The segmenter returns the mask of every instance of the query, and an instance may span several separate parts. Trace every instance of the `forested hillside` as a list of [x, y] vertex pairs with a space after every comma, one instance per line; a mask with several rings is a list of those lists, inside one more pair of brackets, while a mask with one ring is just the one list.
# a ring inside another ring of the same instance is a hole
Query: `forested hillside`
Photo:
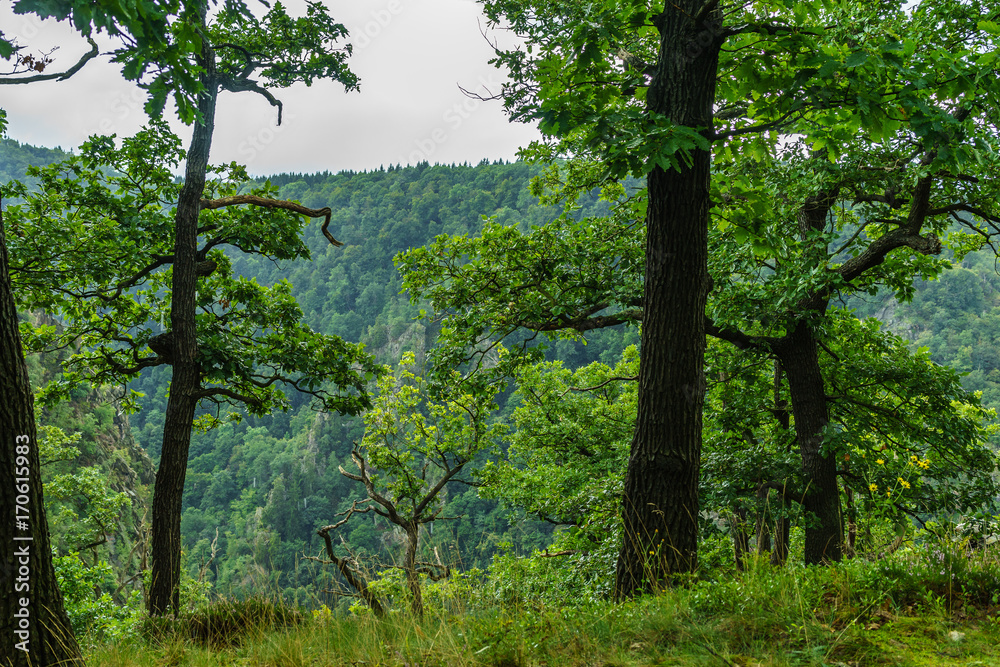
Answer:
[[[105, 58], [144, 95], [144, 127], [121, 133], [139, 98], [116, 99], [99, 126], [117, 128], [64, 151], [0, 142], [0, 497], [1, 527], [0, 661], [5, 665], [454, 665], [486, 667], [700, 664], [780, 665], [991, 664], [1000, 656], [1000, 152], [1000, 1], [803, 2], [477, 0], [478, 33], [430, 40], [399, 1], [339, 18], [322, 4], [143, 2], [12, 2], [28, 23], [0, 28], [0, 84], [27, 84], [16, 103], [42, 111], [30, 96]], [[515, 162], [431, 165], [429, 157], [514, 154], [486, 146], [484, 101], [530, 132]], [[443, 44], [456, 47], [443, 62], [497, 69], [453, 107], [431, 82]], [[40, 47], [45, 18], [67, 19], [91, 47], [73, 66]], [[278, 169], [330, 171], [251, 177], [248, 164], [212, 161], [233, 152]], [[408, 104], [385, 105], [378, 71], [399, 75], [399, 52], [412, 68], [392, 87]], [[283, 132], [233, 112], [252, 99], [269, 106]], [[24, 122], [10, 103], [0, 110], [0, 138]], [[410, 141], [409, 166], [377, 165]], [[464, 29], [430, 4], [419, 18]], [[286, 114], [315, 83], [307, 114]], [[485, 37], [481, 57], [454, 37]]]
[[0, 182], [23, 179], [28, 166], [42, 166], [63, 158], [66, 154], [64, 150], [32, 146], [7, 138], [0, 138]]
[[[412, 303], [393, 260], [399, 252], [429, 244], [437, 235], [479, 235], [485, 217], [525, 233], [559, 216], [559, 207], [540, 205], [528, 186], [539, 170], [523, 163], [482, 163], [475, 165], [391, 167], [363, 173], [281, 174], [269, 178], [285, 198], [297, 199], [310, 208], [332, 207], [330, 230], [345, 246], [330, 247], [315, 223], [304, 231], [312, 259], [279, 262], [232, 252], [235, 272], [265, 285], [288, 280], [310, 327], [363, 343], [382, 363], [393, 365], [408, 351], [421, 363], [437, 334], [436, 324], [420, 315], [427, 303]], [[183, 530], [187, 574], [222, 593], [240, 596], [266, 589], [302, 604], [334, 601], [317, 592], [332, 585], [333, 571], [303, 558], [321, 554], [322, 542], [315, 530], [333, 522], [365, 494], [362, 488], [339, 471], [350, 466], [352, 446], [366, 434], [362, 419], [313, 411], [306, 396], [292, 396], [291, 409], [264, 417], [249, 416], [194, 435], [184, 499]], [[970, 255], [937, 281], [918, 282], [912, 302], [899, 303], [884, 295], [856, 302], [859, 314], [880, 317], [888, 328], [909, 338], [913, 347], [928, 347], [934, 360], [963, 371], [966, 389], [982, 391], [987, 407], [1000, 407], [1000, 359], [995, 356], [1000, 330], [1000, 281], [991, 258], [983, 253]], [[501, 553], [523, 554], [552, 545], [553, 522], [537, 521], [469, 487], [448, 486], [444, 514], [461, 520], [437, 523], [421, 548], [459, 569], [486, 568]], [[622, 376], [636, 371], [621, 356], [628, 346], [639, 343], [636, 327], [621, 326], [589, 332], [581, 341], [565, 337], [552, 341], [545, 357], [572, 372], [598, 360]], [[130, 422], [134, 438], [156, 462], [161, 442], [168, 371], [156, 368], [128, 386], [145, 395]], [[359, 523], [344, 535], [343, 549], [357, 557], [376, 556], [387, 564], [399, 556], [400, 534], [379, 517]], [[538, 394], [500, 395], [501, 414], [525, 427], [534, 409], [555, 410], [546, 404], [575, 385], [600, 384], [608, 375], [561, 379], [563, 388], [537, 388]], [[44, 419], [83, 434], [79, 466], [95, 463], [94, 448], [101, 440], [94, 428], [113, 410], [106, 403], [81, 425], [67, 417], [66, 408], [53, 408]], [[529, 494], [562, 492], [532, 479], [511, 483], [502, 470], [492, 479], [494, 492], [500, 487], [538, 517], [557, 510]], [[0, 167], [14, 174], [26, 163], [56, 160], [60, 153], [7, 142], [0, 154]], [[629, 435], [625, 430], [609, 448], [602, 475], [620, 470]], [[607, 204], [595, 195], [582, 196], [572, 218], [607, 215]], [[138, 515], [128, 541], [113, 540], [115, 552], [91, 549], [121, 567], [124, 546], [142, 537]], [[708, 482], [735, 462], [720, 459], [710, 450], [707, 458]], [[576, 419], [589, 420], [597, 408], [586, 402]], [[532, 457], [530, 444], [515, 440], [519, 455]], [[594, 439], [610, 437], [612, 422], [596, 421], [605, 430]], [[628, 391], [608, 400], [629, 404]], [[705, 496], [712, 499], [722, 487], [706, 488]], [[148, 489], [136, 497], [148, 503]], [[614, 493], [613, 488], [601, 487], [597, 493]], [[717, 502], [732, 501], [723, 491]], [[724, 354], [712, 362], [725, 366]]]
[[[420, 361], [436, 335], [434, 324], [418, 318], [423, 304], [411, 303], [392, 260], [397, 253], [426, 243], [439, 234], [478, 234], [484, 215], [527, 230], [559, 214], [558, 208], [541, 206], [528, 191], [529, 179], [539, 171], [521, 163], [482, 163], [478, 165], [397, 167], [362, 173], [279, 175], [270, 178], [284, 197], [295, 198], [313, 208], [332, 207], [331, 232], [346, 245], [331, 248], [315, 224], [306, 229], [305, 240], [312, 253], [312, 260], [275, 262], [233, 253], [235, 272], [267, 285], [287, 279], [304, 312], [304, 321], [319, 331], [363, 342], [383, 363], [394, 365], [404, 352], [414, 352]], [[183, 526], [188, 572], [196, 579], [204, 563], [212, 566], [201, 575], [219, 591], [242, 595], [261, 590], [280, 592], [303, 603], [314, 600], [317, 590], [328, 586], [329, 574], [301, 557], [318, 554], [321, 543], [315, 529], [337, 521], [337, 515], [363, 496], [363, 489], [339, 473], [340, 466], [349, 466], [352, 443], [361, 441], [365, 429], [360, 419], [315, 412], [305, 396], [297, 396], [288, 411], [226, 424], [194, 436], [185, 491]], [[528, 521], [510, 523], [511, 513], [466, 487], [449, 487], [446, 514], [464, 518], [436, 526], [426, 546], [459, 568], [486, 567], [503, 543], [520, 553], [547, 546], [552, 525]], [[128, 386], [143, 393], [140, 411], [130, 417], [136, 439], [156, 461], [160, 452], [168, 371], [156, 368]], [[554, 340], [549, 355], [575, 367], [600, 359], [613, 363], [625, 345], [637, 342], [635, 329], [596, 332], [585, 341]], [[349, 549], [359, 554], [378, 554], [385, 562], [396, 558], [393, 531], [377, 519], [353, 529], [347, 536]], [[605, 204], [587, 197], [577, 215], [601, 214]]]

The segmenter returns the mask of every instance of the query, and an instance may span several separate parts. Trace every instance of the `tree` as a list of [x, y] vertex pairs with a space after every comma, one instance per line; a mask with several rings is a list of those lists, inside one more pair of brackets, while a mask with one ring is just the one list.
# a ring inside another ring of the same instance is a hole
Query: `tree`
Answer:
[[356, 473], [339, 468], [342, 475], [363, 485], [367, 497], [342, 513], [343, 519], [318, 531], [325, 541], [328, 558], [378, 615], [383, 615], [383, 605], [370, 590], [364, 576], [353, 561], [336, 555], [329, 532], [346, 524], [355, 515], [374, 512], [402, 530], [406, 537], [401, 569], [405, 574], [412, 612], [418, 617], [423, 615], [420, 575], [425, 575], [437, 580], [448, 575], [450, 569], [438, 559], [436, 563], [418, 561], [421, 528], [435, 521], [459, 518], [442, 516], [445, 492], [450, 484], [473, 482], [464, 475], [467, 466], [483, 454], [494, 450], [505, 428], [500, 424], [490, 422], [498, 389], [497, 385], [462, 383], [458, 373], [454, 371], [447, 386], [436, 388], [414, 373], [415, 359], [413, 353], [406, 353], [395, 375], [387, 372], [379, 382], [379, 394], [372, 409], [365, 414], [366, 436], [351, 454]]
[[[6, 546], [0, 572], [5, 588], [0, 609], [3, 614], [0, 653], [10, 665], [24, 663], [43, 665], [83, 665], [83, 660], [71, 626], [55, 576], [46, 523], [32, 390], [29, 383], [18, 327], [18, 317], [10, 282], [5, 226], [0, 195], [0, 352], [3, 392], [0, 460], [3, 467], [0, 477], [4, 489], [0, 494], [5, 511], [0, 536]], [[98, 53], [96, 45], [74, 66], [58, 74], [42, 74], [52, 60], [20, 53], [23, 48], [5, 38], [0, 31], [0, 59], [15, 59], [14, 75], [30, 71], [33, 75], [0, 79], [0, 84], [22, 84], [50, 78], [67, 79]], [[6, 116], [0, 108], [0, 135], [6, 131]]]
[[[73, 19], [75, 25], [87, 34], [95, 27], [121, 37], [124, 45], [113, 53], [127, 78], [139, 81], [150, 92], [146, 110], [158, 117], [171, 93], [182, 120], [195, 124], [186, 164], [184, 184], [178, 194], [174, 228], [170, 353], [173, 374], [164, 430], [164, 441], [154, 497], [150, 613], [163, 615], [171, 606], [177, 611], [180, 558], [180, 511], [188, 448], [201, 383], [196, 316], [197, 305], [199, 216], [205, 184], [219, 90], [255, 92], [277, 107], [280, 124], [281, 104], [268, 89], [321, 79], [339, 80], [349, 90], [357, 88], [357, 80], [344, 64], [351, 49], [331, 46], [346, 36], [346, 29], [332, 20], [323, 5], [308, 2], [306, 17], [292, 19], [279, 2], [262, 18], [254, 17], [243, 2], [230, 3], [209, 21], [208, 2], [144, 4], [137, 20], [131, 9], [59, 2], [37, 7], [27, 0], [21, 0], [16, 9]], [[231, 201], [221, 205], [237, 205], [248, 201]]]
[[[179, 189], [169, 170], [185, 157], [177, 139], [159, 122], [118, 146], [109, 138], [96, 137], [82, 147], [80, 156], [31, 172], [40, 182], [37, 193], [20, 192], [26, 202], [9, 210], [16, 236], [11, 245], [16, 285], [24, 308], [42, 307], [64, 318], [63, 328], [44, 327], [32, 333], [38, 349], [83, 346], [68, 362], [64, 378], [47, 392], [50, 398], [64, 397], [81, 381], [121, 385], [147, 368], [174, 363], [170, 330], [154, 332], [165, 324], [171, 310], [174, 273], [172, 207]], [[379, 370], [359, 346], [315, 332], [301, 323], [302, 314], [284, 281], [269, 288], [233, 274], [232, 262], [220, 248], [228, 246], [276, 260], [309, 257], [300, 237], [303, 224], [301, 215], [323, 214], [294, 203], [274, 199], [269, 185], [236, 195], [248, 178], [242, 167], [212, 167], [213, 179], [207, 183], [199, 222], [198, 279], [199, 384], [194, 398], [210, 404], [237, 403], [259, 416], [286, 407], [288, 389], [315, 397], [320, 408], [354, 414], [367, 406], [363, 374]], [[198, 422], [204, 428], [220, 423], [220, 415], [207, 413]], [[65, 242], [41, 243], [44, 238], [66, 238]], [[241, 203], [256, 204], [255, 208], [236, 208]]]
[[504, 507], [554, 525], [555, 531], [544, 552], [533, 554], [538, 560], [558, 557], [565, 560], [552, 592], [540, 581], [536, 587], [549, 593], [558, 591], [570, 600], [599, 599], [613, 592], [615, 558], [621, 546], [621, 497], [628, 452], [636, 414], [638, 349], [629, 345], [614, 368], [598, 361], [571, 371], [561, 362], [543, 362], [520, 367], [515, 378], [515, 393], [507, 400], [512, 409], [503, 457], [488, 461], [476, 475], [481, 481], [480, 496], [499, 499]]
[[[929, 47], [935, 58], [910, 58], [902, 42], [871, 39], [858, 26], [881, 23], [904, 24], [908, 16], [899, 6], [880, 3], [847, 6], [826, 2], [803, 4], [694, 2], [652, 7], [643, 2], [587, 4], [501, 0], [484, 3], [491, 22], [511, 27], [529, 46], [497, 53], [496, 61], [512, 75], [502, 94], [513, 119], [538, 122], [547, 139], [528, 151], [542, 160], [567, 155], [599, 165], [583, 172], [593, 187], [628, 174], [646, 177], [646, 241], [639, 412], [625, 492], [625, 537], [618, 569], [618, 594], [623, 597], [664, 583], [695, 565], [698, 505], [696, 483], [700, 452], [700, 411], [705, 388], [701, 373], [705, 325], [700, 313], [710, 284], [705, 263], [709, 210], [715, 203], [709, 181], [710, 152], [724, 164], [736, 155], [766, 152], [783, 135], [803, 133], [810, 145], [831, 137], [830, 127], [878, 134], [899, 128], [887, 102], [900, 100], [919, 137], [941, 130], [942, 99], [961, 97], [972, 87], [988, 88], [985, 72], [992, 65], [990, 7], [949, 3], [939, 10], [927, 6], [913, 15], [956, 18], [967, 30], [942, 38], [975, 45], [953, 57]], [[839, 558], [838, 515], [830, 498], [836, 498], [836, 470], [821, 452], [826, 415], [800, 401], [798, 421], [804, 467], [818, 481], [806, 500], [820, 527], [809, 531], [809, 561]], [[815, 367], [801, 328], [782, 353], [790, 360], [806, 361], [802, 375], [788, 381], [815, 394]], [[800, 201], [803, 225], [822, 220], [830, 205], [829, 191], [813, 191], [809, 202]], [[942, 79], [936, 99], [930, 92], [907, 94], [906, 80], [929, 90], [928, 68], [941, 73], [957, 68], [962, 76]]]
[[5, 399], [0, 402], [0, 435], [4, 444], [0, 449], [0, 462], [10, 483], [4, 484], [0, 496], [4, 509], [4, 528], [0, 530], [5, 543], [2, 576], [5, 591], [0, 604], [3, 614], [1, 648], [5, 664], [82, 665], [83, 661], [69, 621], [55, 577], [43, 503], [40, 461], [32, 395], [17, 325], [18, 319], [10, 286], [3, 215], [0, 211], [0, 335], [0, 381]]

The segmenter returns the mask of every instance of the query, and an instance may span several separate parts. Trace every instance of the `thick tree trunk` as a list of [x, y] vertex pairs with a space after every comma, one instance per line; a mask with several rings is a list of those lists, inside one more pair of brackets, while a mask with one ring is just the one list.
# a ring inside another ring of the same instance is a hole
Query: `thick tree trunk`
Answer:
[[805, 564], [841, 561], [842, 555], [843, 528], [835, 458], [832, 453], [823, 453], [824, 431], [829, 421], [825, 387], [818, 359], [818, 346], [811, 327], [805, 322], [800, 320], [793, 331], [784, 338], [778, 351], [787, 379], [791, 399], [795, 431], [802, 463], [802, 476], [806, 487], [802, 503], [805, 516]]
[[[707, 269], [707, 233], [710, 203], [710, 151], [693, 150], [676, 171], [654, 167], [648, 177], [646, 263], [637, 421], [625, 480], [623, 505], [624, 535], [617, 565], [615, 594], [620, 599], [668, 585], [673, 574], [693, 571], [696, 566], [699, 507], [698, 488], [704, 391], [704, 311], [710, 280]], [[661, 40], [656, 72], [646, 99], [650, 110], [680, 125], [711, 131], [720, 39], [717, 27], [693, 21], [704, 4], [701, 0], [680, 0], [669, 5], [656, 21]]]
[[[787, 479], [785, 479], [780, 493], [775, 494], [779, 510], [774, 522], [774, 544], [771, 554], [770, 561], [772, 565], [784, 565], [787, 560], [789, 551], [790, 533], [789, 503], [787, 497]], [[784, 397], [782, 392], [784, 372], [778, 359], [774, 359], [774, 413], [783, 430], [787, 432], [790, 428], [790, 415], [788, 411], [788, 402]]]
[[208, 160], [214, 128], [214, 119], [218, 89], [214, 77], [214, 54], [206, 43], [201, 58], [206, 70], [202, 77], [205, 90], [199, 99], [200, 121], [195, 123], [186, 165], [185, 182], [180, 192], [175, 219], [175, 248], [172, 270], [171, 326], [173, 350], [170, 391], [165, 416], [162, 451], [154, 489], [152, 520], [151, 583], [148, 606], [150, 615], [163, 615], [172, 607], [176, 616], [180, 609], [179, 590], [181, 566], [181, 519], [183, 494], [193, 422], [201, 384], [201, 370], [197, 358], [198, 350], [196, 320], [198, 216], [205, 185]]
[[18, 329], [18, 319], [11, 284], [2, 217], [0, 213], [0, 444], [0, 539], [3, 556], [0, 569], [0, 666], [82, 666], [84, 662], [72, 631], [55, 575], [44, 508], [37, 435], [33, 409], [33, 399]]

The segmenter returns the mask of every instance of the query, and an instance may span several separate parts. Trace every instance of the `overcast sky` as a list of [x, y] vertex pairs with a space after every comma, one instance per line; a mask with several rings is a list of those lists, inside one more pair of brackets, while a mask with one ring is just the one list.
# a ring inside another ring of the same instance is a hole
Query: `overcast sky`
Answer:
[[[501, 74], [487, 63], [493, 52], [479, 31], [486, 24], [474, 0], [335, 0], [326, 2], [334, 18], [348, 26], [355, 49], [349, 64], [361, 79], [361, 93], [345, 93], [341, 85], [326, 81], [275, 92], [285, 105], [282, 127], [276, 126], [276, 111], [260, 96], [250, 93], [221, 93], [212, 156], [214, 162], [240, 161], [254, 174], [377, 169], [380, 165], [411, 164], [424, 160], [445, 163], [515, 158], [516, 149], [538, 136], [533, 128], [508, 122], [499, 102], [481, 102], [464, 96], [458, 87], [498, 90]], [[7, 110], [10, 138], [37, 145], [75, 147], [93, 133], [131, 135], [145, 122], [144, 93], [121, 78], [118, 68], [101, 56], [67, 81], [0, 87], [0, 108]], [[0, 23], [6, 35], [38, 52], [59, 46], [53, 68], [66, 69], [89, 47], [66, 23], [41, 22], [34, 16], [13, 16], [8, 2], [0, 3]], [[190, 131], [177, 123], [174, 127], [186, 141]], [[286, 3], [295, 15], [299, 6], [294, 1]], [[491, 35], [504, 41], [505, 33]]]

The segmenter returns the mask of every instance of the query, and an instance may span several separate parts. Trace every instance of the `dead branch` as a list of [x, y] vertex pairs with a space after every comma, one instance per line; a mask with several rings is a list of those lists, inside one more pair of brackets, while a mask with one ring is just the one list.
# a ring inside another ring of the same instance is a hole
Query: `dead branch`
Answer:
[[324, 539], [327, 555], [331, 563], [336, 565], [341, 574], [373, 611], [377, 617], [384, 618], [386, 613], [383, 605], [376, 595], [369, 589], [367, 580], [359, 571], [353, 568], [348, 560], [337, 557], [334, 553], [331, 538], [328, 532], [335, 526], [329, 525], [318, 530], [317, 534]]
[[217, 553], [218, 531], [218, 526], [215, 531], [215, 536], [210, 545], [210, 556], [208, 560], [202, 564], [199, 571], [199, 575], [198, 579], [199, 583], [202, 583], [209, 566], [215, 559]]
[[33, 83], [48, 80], [65, 80], [72, 76], [77, 72], [89, 61], [98, 55], [98, 44], [91, 38], [86, 39], [91, 46], [91, 50], [84, 54], [74, 66], [63, 72], [51, 74], [41, 74], [33, 76], [21, 78], [8, 78], [0, 77], [0, 85], [9, 85]]

